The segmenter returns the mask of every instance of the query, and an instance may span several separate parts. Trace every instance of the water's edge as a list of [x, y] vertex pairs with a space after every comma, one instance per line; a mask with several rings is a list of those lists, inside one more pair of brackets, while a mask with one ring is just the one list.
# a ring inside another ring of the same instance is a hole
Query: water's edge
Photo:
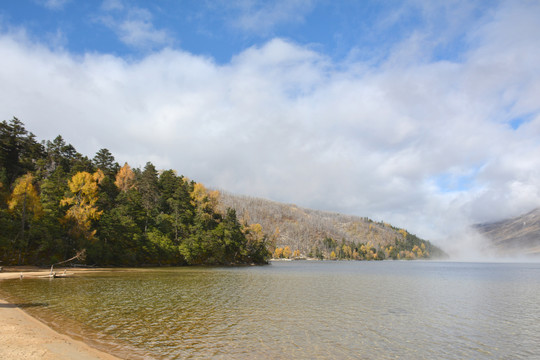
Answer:
[[[0, 287], [0, 301], [4, 301], [7, 304], [13, 305], [19, 310], [46, 326], [56, 333], [67, 337], [73, 340], [82, 342], [92, 348], [120, 359], [150, 360], [155, 358], [143, 354], [136, 350], [130, 348], [128, 344], [123, 344], [117, 339], [110, 337], [105, 340], [97, 334], [88, 329], [82, 330], [84, 325], [64, 318], [59, 322], [57, 316], [63, 317], [61, 313], [55, 313], [55, 317], [48, 316], [39, 309], [47, 304], [27, 303], [25, 299], [19, 298]], [[138, 269], [114, 268], [96, 268], [91, 270], [92, 273], [104, 273], [108, 272], [137, 270]], [[31, 272], [33, 277], [48, 275], [48, 270]], [[0, 283], [14, 281], [25, 281], [20, 280], [0, 278]], [[75, 278], [82, 275], [79, 272], [69, 275]], [[55, 279], [48, 279], [44, 278], [39, 281], [55, 281]], [[29, 277], [29, 272], [22, 272], [23, 276]], [[84, 332], [90, 336], [83, 336]], [[30, 323], [25, 325], [31, 326]]]
[[373, 359], [442, 357], [448, 359], [528, 358], [540, 349], [540, 305], [536, 301], [540, 293], [540, 264], [451, 263], [427, 262], [278, 262], [266, 267], [122, 269], [77, 274], [71, 278], [7, 280], [0, 282], [0, 297], [12, 303], [21, 304], [24, 311], [60, 333], [84, 342], [92, 347], [121, 358], [138, 359], [228, 358], [242, 359], [277, 358], [285, 354], [292, 359], [327, 359], [354, 358]]

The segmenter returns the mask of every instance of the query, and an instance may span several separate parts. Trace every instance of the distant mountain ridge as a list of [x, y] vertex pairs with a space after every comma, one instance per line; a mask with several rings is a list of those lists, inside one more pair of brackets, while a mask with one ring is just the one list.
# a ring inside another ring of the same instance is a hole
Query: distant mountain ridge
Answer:
[[498, 251], [504, 254], [511, 255], [540, 255], [540, 207], [528, 213], [514, 218], [491, 223], [473, 225], [476, 230], [490, 240]]
[[331, 250], [328, 245], [328, 239], [332, 239], [338, 244], [372, 244], [375, 249], [379, 250], [391, 246], [395, 247], [397, 243], [409, 245], [405, 247], [400, 245], [400, 249], [411, 251], [414, 245], [421, 246], [423, 242], [431, 256], [445, 256], [444, 252], [429, 242], [409, 233], [405, 229], [401, 229], [384, 222], [376, 222], [366, 217], [353, 216], [304, 208], [291, 204], [286, 204], [258, 198], [222, 192], [220, 199], [221, 206], [235, 209], [240, 220], [249, 223], [257, 223], [261, 225], [264, 231], [272, 240], [277, 248], [288, 246], [293, 250], [298, 250], [303, 254], [314, 253], [315, 248]]

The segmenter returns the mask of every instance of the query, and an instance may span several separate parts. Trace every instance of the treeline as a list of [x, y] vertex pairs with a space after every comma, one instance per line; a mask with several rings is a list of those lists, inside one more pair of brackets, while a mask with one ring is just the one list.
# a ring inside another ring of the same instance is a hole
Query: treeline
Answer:
[[[370, 241], [365, 242], [349, 243], [342, 239], [339, 243], [333, 239], [328, 237], [323, 240], [324, 247], [313, 245], [312, 249], [307, 254], [307, 258], [315, 258], [321, 260], [383, 260], [387, 259], [400, 260], [429, 259], [433, 257], [444, 257], [444, 253], [434, 246], [428, 241], [422, 240], [411, 234], [407, 234], [406, 241], [395, 239], [393, 244], [381, 245], [377, 246]], [[306, 255], [302, 254], [299, 249], [292, 251], [289, 245], [283, 247], [275, 247], [273, 254], [273, 259], [303, 259]]]
[[377, 245], [368, 240], [367, 242], [347, 242], [343, 239], [339, 242], [331, 238], [324, 238], [322, 250], [318, 245], [314, 245], [308, 256], [321, 259], [340, 260], [383, 260], [387, 259], [400, 260], [427, 259], [434, 257], [439, 258], [445, 255], [440, 249], [429, 242], [409, 233], [404, 230], [399, 230], [404, 238], [395, 237], [394, 242], [383, 245]]
[[52, 264], [70, 258], [84, 249], [86, 264], [128, 266], [153, 265], [227, 264], [266, 263], [271, 255], [267, 247], [267, 240], [260, 225], [239, 222], [234, 209], [220, 207], [220, 194], [216, 191], [209, 191], [203, 185], [176, 174], [174, 170], [158, 171], [150, 162], [142, 169], [131, 169], [127, 162], [121, 168], [107, 149], [100, 149], [92, 160], [83, 156], [60, 136], [53, 140], [39, 143], [17, 118], [0, 123], [0, 260], [5, 264]]

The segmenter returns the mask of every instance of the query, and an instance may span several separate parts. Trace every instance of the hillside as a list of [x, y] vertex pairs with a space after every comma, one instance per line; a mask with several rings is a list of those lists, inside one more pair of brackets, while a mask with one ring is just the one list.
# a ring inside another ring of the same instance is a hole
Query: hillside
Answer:
[[[428, 241], [422, 240], [406, 231], [382, 222], [375, 222], [365, 217], [352, 216], [303, 208], [290, 204], [285, 204], [257, 198], [231, 194], [223, 191], [220, 200], [221, 206], [230, 207], [236, 210], [239, 219], [246, 223], [260, 223], [263, 230], [271, 240], [274, 248], [283, 248], [287, 246], [292, 250], [297, 250], [303, 255], [315, 256], [318, 250], [325, 257], [330, 257], [331, 252], [340, 253], [344, 245], [349, 246], [353, 252], [355, 248], [360, 252], [361, 245], [366, 245], [375, 252], [386, 252], [385, 257], [405, 258], [429, 257], [445, 255], [442, 251]], [[418, 247], [413, 251], [414, 246]]]
[[121, 167], [107, 148], [100, 149], [92, 160], [79, 153], [60, 136], [51, 141], [38, 143], [32, 133], [27, 131], [20, 120], [0, 121], [0, 262], [4, 265], [36, 265], [64, 263], [64, 258], [101, 266], [218, 265], [265, 264], [270, 256], [265, 238], [259, 227], [240, 226], [235, 211], [218, 211], [219, 193], [207, 191], [204, 185], [177, 174], [174, 169], [158, 171], [150, 161], [142, 168], [133, 169], [126, 163]]
[[494, 245], [500, 253], [515, 255], [519, 254], [530, 255], [540, 255], [540, 208], [528, 213], [514, 218], [492, 223], [480, 224], [474, 226], [477, 231], [492, 241]]

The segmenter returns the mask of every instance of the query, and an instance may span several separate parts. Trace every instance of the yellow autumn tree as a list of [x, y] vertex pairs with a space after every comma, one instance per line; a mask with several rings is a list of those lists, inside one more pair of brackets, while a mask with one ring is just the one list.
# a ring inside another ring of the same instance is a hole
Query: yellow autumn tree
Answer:
[[23, 223], [23, 227], [28, 215], [31, 214], [34, 219], [38, 219], [42, 214], [43, 212], [39, 196], [33, 184], [35, 178], [29, 173], [22, 176], [16, 180], [14, 189], [8, 202], [8, 207], [11, 212], [16, 213], [14, 212], [20, 213]]
[[115, 180], [115, 184], [120, 191], [125, 192], [133, 187], [135, 182], [135, 175], [128, 163], [126, 162], [120, 169], [117, 174]]
[[20, 263], [23, 253], [28, 245], [27, 239], [25, 236], [25, 230], [28, 224], [28, 219], [32, 218], [32, 219], [36, 220], [42, 216], [43, 211], [39, 196], [33, 184], [35, 178], [29, 173], [17, 179], [12, 193], [8, 201], [8, 208], [11, 213], [16, 214], [21, 217], [21, 232], [16, 242], [15, 247], [18, 248], [18, 257]]
[[77, 237], [82, 237], [89, 240], [93, 238], [96, 232], [95, 230], [91, 231], [91, 221], [99, 219], [103, 211], [98, 211], [96, 204], [98, 197], [98, 185], [96, 179], [98, 175], [93, 175], [87, 172], [78, 172], [68, 181], [68, 185], [71, 195], [61, 200], [61, 205], [65, 206], [69, 206], [65, 216], [65, 221], [73, 221], [74, 225], [72, 229], [73, 234]]
[[342, 251], [345, 257], [349, 259], [353, 258], [353, 253], [351, 247], [348, 245], [343, 245], [342, 247]]
[[421, 247], [420, 247], [416, 245], [415, 245], [412, 250], [413, 253], [416, 253], [416, 257], [421, 258], [423, 257], [423, 253]]
[[242, 230], [246, 237], [249, 243], [255, 243], [264, 241], [264, 237], [265, 235], [264, 233], [261, 225], [257, 223], [249, 225], [244, 225]]
[[105, 175], [103, 171], [101, 169], [97, 169], [97, 170], [92, 176], [97, 183], [97, 184], [101, 184], [104, 179], [105, 179]]
[[278, 247], [278, 248], [275, 249], [274, 256], [272, 256], [276, 259], [278, 259], [282, 257], [283, 253], [283, 248]]
[[198, 213], [204, 217], [211, 217], [213, 213], [217, 212], [220, 194], [218, 190], [212, 191], [208, 191], [205, 186], [201, 183], [195, 183], [192, 191], [190, 195], [191, 197], [191, 202], [195, 207]]
[[400, 259], [404, 259], [411, 260], [415, 258], [415, 256], [413, 252], [411, 251], [404, 250], [400, 252]]
[[219, 199], [219, 191], [215, 190], [210, 192], [206, 188], [202, 183], [195, 183], [193, 190], [191, 193], [192, 203], [199, 207], [203, 207], [207, 206], [212, 209], [216, 209]]
[[285, 248], [283, 250], [283, 257], [289, 259], [291, 257], [292, 253], [292, 252], [289, 246], [285, 246]]

